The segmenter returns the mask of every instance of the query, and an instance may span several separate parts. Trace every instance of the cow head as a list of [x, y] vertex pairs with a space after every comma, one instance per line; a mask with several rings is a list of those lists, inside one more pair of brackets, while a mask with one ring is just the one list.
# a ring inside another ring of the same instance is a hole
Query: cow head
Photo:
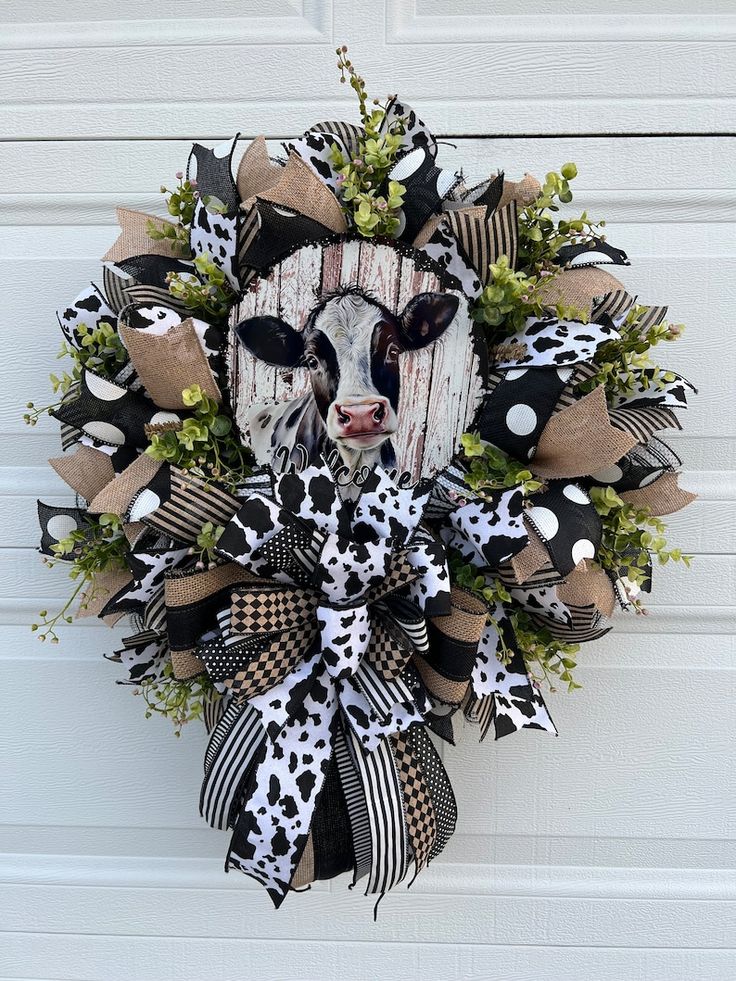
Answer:
[[443, 334], [455, 316], [460, 302], [456, 296], [439, 293], [422, 293], [413, 298], [397, 316], [357, 287], [349, 287], [323, 298], [311, 313], [301, 333], [278, 317], [258, 316], [242, 321], [236, 328], [238, 338], [255, 357], [272, 365], [282, 367], [306, 366], [309, 371], [315, 401], [329, 438], [342, 448], [363, 453], [378, 447], [394, 434], [398, 425], [397, 413], [400, 387], [399, 354], [427, 346]]

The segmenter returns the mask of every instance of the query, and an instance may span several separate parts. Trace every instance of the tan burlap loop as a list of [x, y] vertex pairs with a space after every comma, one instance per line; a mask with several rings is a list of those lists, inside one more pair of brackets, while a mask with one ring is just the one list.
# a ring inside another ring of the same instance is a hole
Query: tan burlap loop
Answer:
[[89, 511], [93, 513], [112, 513], [122, 517], [125, 513], [130, 502], [137, 492], [147, 485], [154, 477], [162, 465], [162, 461], [156, 460], [144, 452], [97, 494], [89, 504]]
[[556, 586], [557, 598], [567, 606], [586, 607], [593, 605], [608, 618], [613, 614], [616, 600], [613, 586], [608, 576], [602, 568], [589, 560], [582, 560], [566, 578], [565, 582]]
[[547, 423], [539, 439], [536, 453], [529, 465], [529, 469], [536, 475], [548, 478], [578, 477], [591, 474], [612, 465], [622, 458], [637, 442], [633, 437], [612, 426], [609, 419], [604, 386], [599, 386], [575, 403], [552, 416]]
[[581, 310], [589, 316], [592, 311], [593, 299], [623, 289], [622, 284], [611, 274], [597, 267], [567, 269], [557, 275], [539, 292], [545, 303], [554, 306], [559, 303]]
[[109, 455], [90, 446], [81, 445], [75, 453], [49, 459], [49, 463], [56, 472], [73, 490], [87, 501], [91, 501], [115, 476], [113, 465]]
[[239, 165], [236, 180], [237, 189], [242, 202], [249, 202], [257, 195], [265, 193], [277, 183], [283, 173], [283, 167], [271, 162], [264, 136], [258, 136], [249, 145], [244, 153]]
[[178, 420], [155, 423], [148, 423], [144, 425], [144, 431], [146, 436], [150, 439], [153, 435], [157, 435], [169, 431], [177, 431], [182, 429], [182, 422], [179, 418]]
[[199, 603], [221, 590], [239, 583], [262, 582], [237, 563], [228, 562], [214, 568], [181, 576], [176, 575], [166, 577], [164, 584], [165, 599], [167, 607], [182, 607]]
[[444, 704], [459, 705], [467, 693], [469, 686], [469, 680], [457, 681], [451, 680], [441, 675], [431, 667], [423, 657], [415, 653], [412, 663], [416, 666], [430, 694]]
[[315, 878], [313, 837], [310, 832], [303, 852], [291, 882], [291, 886], [296, 889], [305, 887], [313, 882]]
[[147, 526], [141, 521], [129, 522], [123, 524], [123, 533], [132, 548], [140, 538], [147, 530]]
[[116, 212], [121, 231], [120, 236], [102, 258], [103, 261], [119, 262], [133, 256], [150, 254], [176, 258], [181, 258], [181, 252], [174, 247], [171, 239], [152, 239], [148, 233], [148, 223], [152, 222], [159, 231], [171, 223], [155, 216], [141, 212], [119, 207]]
[[680, 488], [678, 484], [678, 473], [665, 473], [650, 484], [642, 488], [623, 492], [619, 495], [624, 501], [637, 507], [647, 507], [652, 515], [657, 516], [665, 515], [677, 512], [697, 499], [697, 495]]
[[186, 408], [181, 391], [197, 383], [207, 395], [218, 403], [222, 401], [222, 396], [190, 317], [159, 336], [120, 324], [119, 332], [134, 367], [148, 393], [159, 408], [176, 410]]
[[433, 625], [445, 635], [453, 639], [469, 644], [477, 644], [480, 640], [487, 622], [487, 608], [481, 600], [465, 590], [457, 587], [452, 587], [451, 594], [451, 611], [449, 615], [432, 618]]
[[206, 668], [204, 662], [195, 655], [193, 649], [185, 651], [172, 651], [171, 656], [171, 660], [174, 677], [178, 680], [187, 680], [205, 672]]
[[541, 186], [538, 180], [532, 175], [526, 173], [520, 182], [515, 182], [504, 180], [503, 192], [496, 210], [500, 210], [512, 201], [516, 201], [520, 207], [531, 204], [539, 195], [541, 191]]
[[[90, 584], [83, 592], [80, 602], [80, 606], [76, 614], [77, 619], [97, 616], [111, 599], [134, 579], [130, 571], [126, 569], [114, 569], [97, 573]], [[105, 621], [114, 623], [124, 615], [122, 612], [105, 617]]]
[[423, 248], [427, 243], [439, 226], [442, 221], [446, 216], [442, 214], [435, 214], [430, 217], [420, 229], [412, 244], [416, 248]]
[[510, 563], [517, 583], [523, 584], [548, 563], [550, 558], [547, 548], [530, 525], [525, 521], [525, 525], [529, 539], [528, 543], [521, 551], [511, 558]]
[[268, 190], [258, 195], [261, 199], [296, 210], [337, 233], [344, 233], [347, 229], [347, 223], [341, 207], [334, 193], [317, 176], [297, 154], [291, 153], [277, 184]]

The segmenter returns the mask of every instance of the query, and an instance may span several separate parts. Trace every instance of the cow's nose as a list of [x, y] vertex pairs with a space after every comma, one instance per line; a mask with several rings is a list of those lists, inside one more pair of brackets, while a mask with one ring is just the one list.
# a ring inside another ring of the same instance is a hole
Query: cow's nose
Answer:
[[336, 418], [339, 435], [344, 437], [379, 433], [384, 430], [384, 423], [387, 413], [387, 401], [383, 399], [378, 399], [367, 402], [352, 404], [335, 404]]

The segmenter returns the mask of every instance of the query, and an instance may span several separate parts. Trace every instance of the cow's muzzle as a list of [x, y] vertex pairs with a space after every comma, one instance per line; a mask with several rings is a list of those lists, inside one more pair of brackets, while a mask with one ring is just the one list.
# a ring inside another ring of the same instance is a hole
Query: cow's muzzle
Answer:
[[331, 422], [335, 432], [330, 434], [333, 438], [351, 445], [363, 447], [376, 445], [391, 435], [395, 429], [392, 410], [388, 399], [379, 396], [358, 402], [346, 401], [334, 404]]

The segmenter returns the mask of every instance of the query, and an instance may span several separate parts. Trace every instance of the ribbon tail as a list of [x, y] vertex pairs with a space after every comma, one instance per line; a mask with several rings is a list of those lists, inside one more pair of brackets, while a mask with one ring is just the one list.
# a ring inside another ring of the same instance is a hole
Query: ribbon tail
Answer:
[[300, 707], [274, 738], [265, 740], [265, 752], [252, 777], [246, 800], [236, 823], [226, 863], [226, 869], [237, 869], [264, 885], [278, 909], [288, 892], [309, 836], [310, 827], [332, 758], [337, 720], [337, 694], [327, 671], [323, 670], [315, 680]]

